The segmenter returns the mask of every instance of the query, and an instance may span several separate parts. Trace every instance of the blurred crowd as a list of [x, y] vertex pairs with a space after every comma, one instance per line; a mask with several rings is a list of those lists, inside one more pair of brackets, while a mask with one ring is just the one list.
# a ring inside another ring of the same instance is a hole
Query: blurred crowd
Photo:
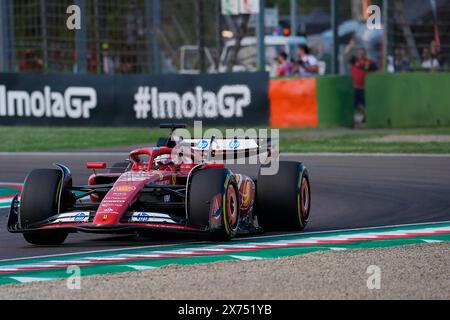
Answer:
[[[359, 116], [357, 122], [365, 122], [365, 80], [368, 73], [383, 70], [383, 66], [378, 66], [374, 60], [370, 58], [365, 47], [361, 46], [357, 47], [355, 39], [353, 37], [344, 49], [344, 60], [349, 64], [352, 80], [353, 78], [355, 111]], [[394, 55], [388, 58], [386, 71], [392, 73], [419, 71], [431, 72], [448, 70], [448, 63], [439, 56], [439, 48], [433, 40], [428, 47], [421, 48], [420, 64], [413, 63], [404, 47], [398, 47], [394, 49]], [[319, 75], [319, 68], [321, 61], [313, 55], [310, 48], [306, 45], [300, 45], [297, 51], [297, 56], [294, 58], [289, 58], [286, 52], [281, 52], [276, 59], [277, 64], [276, 77], [282, 77], [296, 76], [305, 77]]]
[[[421, 53], [421, 60], [419, 65], [413, 63], [409, 56], [408, 56], [404, 47], [398, 47], [394, 49], [394, 55], [388, 58], [388, 64], [386, 68], [387, 72], [432, 71], [445, 71], [449, 68], [448, 63], [439, 56], [439, 50], [434, 41], [432, 41], [429, 47], [422, 48]], [[290, 58], [286, 52], [282, 51], [276, 58], [277, 66], [276, 77], [301, 76], [311, 76], [318, 75], [321, 61], [313, 55], [310, 48], [306, 45], [300, 45], [297, 51], [297, 57]], [[344, 53], [345, 59], [350, 65], [353, 68], [365, 68], [369, 60], [372, 62], [370, 70], [366, 71], [377, 71], [379, 67], [373, 65], [374, 62], [368, 56], [367, 50], [363, 47], [356, 47], [353, 38], [346, 47]], [[364, 64], [359, 63], [364, 60]], [[356, 71], [353, 69], [352, 74]], [[359, 57], [359, 59], [354, 58]]]
[[281, 52], [276, 59], [277, 61], [277, 76], [280, 77], [292, 76], [296, 75], [301, 76], [311, 76], [319, 74], [319, 60], [315, 56], [311, 54], [311, 49], [307, 45], [303, 44], [298, 47], [297, 53], [297, 60], [290, 60], [286, 52]]
[[[137, 58], [131, 54], [132, 50], [126, 48], [120, 50], [121, 54], [116, 54], [112, 52], [109, 43], [104, 43], [97, 49], [95, 45], [89, 48], [87, 56], [87, 71], [90, 73], [99, 73], [111, 75], [118, 73], [131, 73], [138, 72], [132, 67], [138, 64]], [[320, 68], [325, 68], [324, 63], [317, 58], [306, 44], [303, 44], [298, 47], [295, 57], [289, 57], [287, 53], [283, 51], [279, 53], [276, 59], [276, 77], [302, 76], [306, 77], [319, 75], [326, 72]], [[386, 69], [387, 72], [430, 71], [438, 71], [448, 69], [447, 63], [439, 57], [439, 49], [433, 40], [429, 46], [422, 48], [420, 64], [414, 63], [407, 53], [404, 47], [395, 47], [393, 56], [388, 58]], [[363, 47], [356, 47], [354, 39], [352, 39], [345, 48], [344, 55], [345, 59], [351, 68], [352, 75], [358, 74], [357, 69], [361, 69], [365, 72], [375, 71], [383, 68], [383, 66], [373, 65], [376, 63], [368, 55], [367, 50]], [[24, 52], [23, 57], [19, 62], [19, 71], [23, 72], [30, 71], [45, 71], [44, 59], [38, 50], [26, 49]], [[52, 53], [60, 58], [55, 60], [71, 60], [73, 63], [73, 72], [77, 72], [76, 55], [62, 57], [62, 54], [56, 51]], [[122, 54], [127, 51], [129, 54]]]

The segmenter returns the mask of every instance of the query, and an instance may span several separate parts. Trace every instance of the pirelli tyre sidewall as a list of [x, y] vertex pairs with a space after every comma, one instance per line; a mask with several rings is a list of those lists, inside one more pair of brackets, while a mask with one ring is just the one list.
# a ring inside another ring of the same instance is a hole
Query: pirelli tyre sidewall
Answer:
[[274, 175], [263, 175], [260, 168], [257, 182], [256, 191], [256, 213], [258, 217], [258, 222], [264, 230], [271, 231], [300, 231], [304, 229], [308, 223], [311, 209], [311, 191], [308, 172], [306, 168], [299, 162], [279, 161], [279, 171]]
[[[60, 170], [54, 169], [38, 169], [31, 172], [27, 177], [25, 181], [21, 196], [21, 202], [19, 212], [19, 220], [21, 229], [29, 229], [39, 223], [44, 221], [54, 215], [58, 214], [59, 200], [60, 192], [63, 187], [62, 174]], [[56, 245], [61, 244], [67, 237], [67, 232], [47, 231], [34, 231], [32, 232], [26, 232], [23, 234], [26, 241], [33, 244], [42, 245]]]
[[[236, 181], [230, 170], [222, 168], [209, 168], [195, 172], [191, 179], [189, 186], [188, 202], [189, 222], [196, 225], [204, 226], [209, 232], [209, 239], [223, 241], [229, 240], [235, 236], [239, 227], [240, 205], [239, 194]], [[214, 208], [220, 209], [218, 223], [211, 221], [212, 219], [217, 220], [214, 216]]]

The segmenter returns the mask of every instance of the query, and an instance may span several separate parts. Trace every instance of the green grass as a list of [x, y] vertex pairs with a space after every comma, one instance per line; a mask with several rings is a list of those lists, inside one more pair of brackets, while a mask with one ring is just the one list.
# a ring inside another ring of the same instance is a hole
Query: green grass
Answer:
[[436, 142], [430, 143], [415, 143], [393, 142], [386, 143], [384, 142], [368, 142], [362, 141], [354, 137], [347, 137], [308, 139], [300, 140], [286, 139], [282, 139], [280, 144], [282, 152], [324, 152], [347, 153], [430, 153], [450, 153], [450, 143], [440, 143]]
[[[167, 136], [169, 130], [156, 128], [108, 128], [46, 127], [32, 127], [0, 126], [0, 152], [29, 151], [45, 151], [68, 150], [90, 149], [94, 150], [104, 148], [139, 145], [143, 144], [154, 145], [158, 138]], [[450, 135], [450, 128], [420, 128], [418, 129], [387, 129], [377, 130], [361, 129], [357, 130], [345, 129], [284, 129], [280, 131], [280, 148], [282, 152], [339, 152], [372, 153], [450, 153], [450, 142], [435, 142], [421, 143], [409, 142], [405, 143], [393, 142], [380, 142], [366, 141], [370, 138], [392, 135]]]
[[438, 136], [443, 135], [450, 136], [450, 128], [444, 127], [439, 128], [424, 128], [402, 129], [364, 129], [352, 130], [344, 129], [312, 130], [299, 130], [291, 129], [283, 130], [281, 134], [280, 149], [285, 152], [327, 152], [350, 153], [436, 153], [443, 154], [450, 153], [450, 142], [381, 142], [367, 141], [368, 139], [377, 138], [394, 135], [404, 135], [425, 136], [429, 135]]
[[168, 135], [168, 131], [163, 129], [135, 128], [100, 128], [54, 127], [50, 128], [46, 127], [12, 127], [0, 126], [0, 151], [6, 152], [21, 151], [46, 151], [63, 150], [84, 149], [108, 147], [135, 145], [155, 142], [160, 137]]

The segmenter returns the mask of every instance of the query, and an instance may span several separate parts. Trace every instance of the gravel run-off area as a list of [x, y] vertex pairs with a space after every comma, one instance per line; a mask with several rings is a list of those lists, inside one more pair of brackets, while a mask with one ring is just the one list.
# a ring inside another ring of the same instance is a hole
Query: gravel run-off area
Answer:
[[[39, 282], [17, 285], [0, 286], [0, 299], [446, 299], [450, 299], [450, 244], [440, 243], [387, 248], [321, 252], [273, 260], [231, 261], [194, 265], [173, 265], [144, 271], [96, 276], [82, 277], [81, 290], [68, 290], [66, 280]], [[368, 266], [376, 266], [380, 268], [380, 289], [368, 289], [367, 282], [376, 283], [367, 271], [377, 270]]]

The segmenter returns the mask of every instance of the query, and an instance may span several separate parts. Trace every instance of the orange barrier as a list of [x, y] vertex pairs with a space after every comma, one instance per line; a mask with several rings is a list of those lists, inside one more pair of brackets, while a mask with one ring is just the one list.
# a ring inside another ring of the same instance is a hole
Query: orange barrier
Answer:
[[316, 78], [294, 78], [292, 79], [279, 79], [271, 80], [269, 87], [270, 111], [270, 124], [272, 128], [278, 128], [295, 127], [299, 128], [306, 127], [318, 128], [318, 107], [316, 89]]

